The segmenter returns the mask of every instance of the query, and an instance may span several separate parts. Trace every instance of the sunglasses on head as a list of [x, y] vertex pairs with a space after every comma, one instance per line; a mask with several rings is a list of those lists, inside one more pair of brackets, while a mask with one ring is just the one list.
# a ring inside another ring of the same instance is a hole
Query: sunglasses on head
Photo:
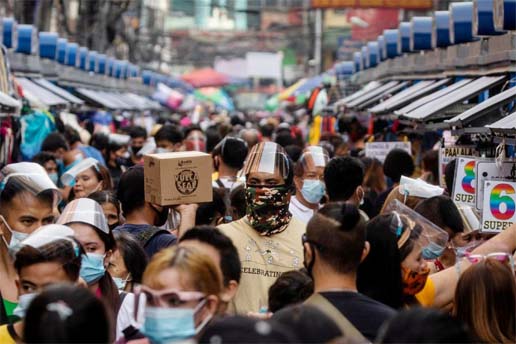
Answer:
[[[496, 252], [485, 255], [479, 254], [467, 254], [463, 257], [466, 259], [472, 264], [476, 264], [488, 259], [492, 259], [497, 261], [503, 264], [505, 264], [510, 268], [513, 273], [515, 268], [513, 256], [507, 253], [503, 252]], [[456, 264], [456, 268], [459, 275], [460, 275], [460, 264]]]

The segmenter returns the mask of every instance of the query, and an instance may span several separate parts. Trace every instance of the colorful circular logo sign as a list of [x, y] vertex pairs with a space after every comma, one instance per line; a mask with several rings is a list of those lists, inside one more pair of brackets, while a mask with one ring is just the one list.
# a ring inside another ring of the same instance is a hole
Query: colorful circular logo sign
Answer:
[[514, 199], [508, 195], [515, 194], [515, 190], [510, 184], [499, 183], [492, 189], [490, 197], [490, 208], [492, 215], [496, 218], [500, 220], [508, 220], [513, 217], [516, 207]]
[[181, 194], [186, 195], [192, 194], [197, 188], [199, 179], [197, 173], [191, 170], [183, 170], [175, 176], [175, 182], [176, 188]]

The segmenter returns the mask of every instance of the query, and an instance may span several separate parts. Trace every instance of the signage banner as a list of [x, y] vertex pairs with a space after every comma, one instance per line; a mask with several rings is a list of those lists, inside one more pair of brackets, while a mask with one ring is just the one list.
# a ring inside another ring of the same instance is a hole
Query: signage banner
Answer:
[[388, 153], [393, 149], [402, 149], [406, 151], [411, 155], [411, 142], [405, 142], [395, 141], [393, 142], [370, 142], [366, 143], [365, 148], [365, 156], [367, 157], [374, 158], [378, 159], [381, 163], [383, 163]]
[[516, 166], [515, 162], [503, 162], [499, 168], [492, 159], [491, 161], [478, 161], [476, 165], [476, 207], [480, 212], [483, 208], [484, 194], [484, 184], [486, 180], [510, 180], [515, 181], [515, 170]]
[[516, 222], [516, 182], [501, 180], [488, 180], [484, 182], [484, 193], [482, 219], [481, 232], [500, 232]]
[[453, 193], [452, 198], [455, 203], [474, 207], [476, 205], [475, 198], [475, 191], [476, 183], [475, 178], [476, 164], [477, 160], [473, 158], [463, 157], [458, 157], [456, 166], [454, 183], [453, 188]]
[[477, 150], [476, 150], [475, 146], [449, 146], [445, 147], [441, 147], [439, 150], [439, 183], [441, 187], [445, 188], [446, 186], [444, 175], [445, 175], [445, 169], [448, 163], [454, 159], [458, 156], [477, 156], [478, 154]]
[[392, 8], [415, 9], [433, 9], [433, 0], [311, 0], [311, 8], [346, 8], [350, 7], [361, 8]]

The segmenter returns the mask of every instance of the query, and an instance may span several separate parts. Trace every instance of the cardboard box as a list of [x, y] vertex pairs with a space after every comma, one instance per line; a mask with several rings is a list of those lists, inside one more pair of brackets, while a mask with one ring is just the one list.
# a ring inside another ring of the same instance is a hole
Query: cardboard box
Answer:
[[186, 152], [176, 152], [144, 155], [144, 162], [145, 190], [145, 201], [164, 206], [192, 203], [212, 202], [212, 160], [211, 155], [204, 153], [192, 151]]

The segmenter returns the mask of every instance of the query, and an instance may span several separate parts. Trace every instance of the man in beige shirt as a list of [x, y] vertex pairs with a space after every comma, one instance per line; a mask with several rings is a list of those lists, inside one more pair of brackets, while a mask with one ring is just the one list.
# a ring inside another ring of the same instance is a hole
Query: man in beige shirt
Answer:
[[288, 210], [293, 182], [293, 173], [292, 164], [283, 148], [272, 142], [265, 142], [255, 146], [251, 151], [244, 167], [244, 173], [246, 177], [246, 216], [239, 220], [219, 226], [220, 230], [231, 239], [238, 250], [242, 266], [242, 274], [239, 289], [230, 306], [230, 311], [240, 314], [245, 314], [249, 312], [258, 312], [268, 305], [268, 289], [283, 272], [303, 268], [303, 259], [302, 236], [305, 231], [305, 224], [294, 218]]

